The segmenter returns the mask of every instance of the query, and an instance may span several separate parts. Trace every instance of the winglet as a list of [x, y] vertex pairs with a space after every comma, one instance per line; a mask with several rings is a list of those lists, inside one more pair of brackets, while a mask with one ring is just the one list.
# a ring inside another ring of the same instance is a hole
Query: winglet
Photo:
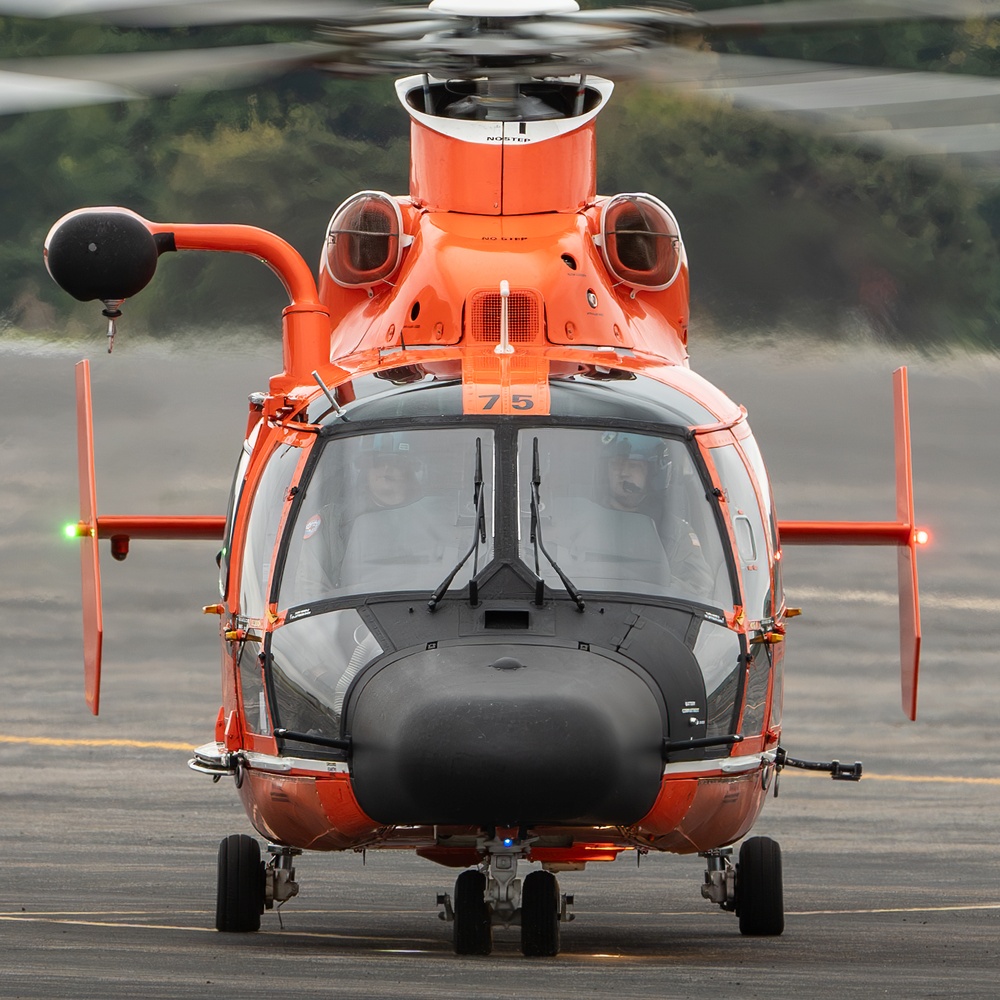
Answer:
[[97, 716], [99, 707], [103, 626], [101, 585], [99, 559], [92, 408], [89, 361], [85, 359], [76, 364], [78, 467], [80, 499], [80, 521], [77, 532], [81, 542], [81, 566], [86, 702], [92, 713]]
[[904, 366], [893, 372], [897, 517], [898, 522], [911, 526], [907, 544], [898, 546], [898, 573], [902, 709], [912, 721], [916, 718], [917, 694], [921, 632], [916, 551], [917, 537], [914, 516], [907, 371]]

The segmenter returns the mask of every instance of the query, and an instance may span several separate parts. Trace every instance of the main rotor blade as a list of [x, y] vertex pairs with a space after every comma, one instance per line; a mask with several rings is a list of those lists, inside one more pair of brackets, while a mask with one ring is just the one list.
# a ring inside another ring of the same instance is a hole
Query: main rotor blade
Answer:
[[1000, 150], [1000, 127], [997, 123], [1000, 101], [1000, 79], [958, 74], [940, 74], [880, 69], [697, 51], [676, 47], [664, 46], [632, 54], [631, 74], [702, 97], [750, 109], [766, 111], [833, 134], [911, 154], [983, 154]]
[[112, 85], [86, 80], [64, 78], [60, 79], [20, 72], [8, 72], [0, 68], [0, 115], [130, 100], [143, 96]]
[[[0, 0], [0, 14], [15, 15], [32, 18], [80, 17], [98, 17], [117, 24], [151, 27], [195, 26], [296, 21], [309, 22], [352, 13], [371, 17], [377, 8], [386, 4], [371, 3], [365, 4], [355, 0], [220, 0], [209, 0], [199, 3], [188, 0], [160, 0], [154, 3], [142, 3], [135, 0]], [[407, 9], [399, 8], [393, 18], [401, 20], [415, 13], [426, 18], [428, 13], [422, 8]]]
[[798, 27], [842, 26], [852, 23], [875, 22], [896, 22], [910, 20], [964, 20], [1000, 16], [1000, 0], [792, 0], [781, 4], [761, 4], [717, 10], [699, 11], [696, 17], [712, 28], [747, 29]]
[[[62, 106], [132, 99], [138, 96], [172, 93], [179, 89], [203, 87], [237, 87], [256, 80], [313, 64], [331, 51], [329, 47], [318, 43], [275, 43], [249, 46], [91, 56], [9, 60], [0, 63], [0, 108], [6, 112], [60, 106], [57, 96], [61, 93], [67, 97]], [[74, 100], [74, 87], [81, 87], [80, 100]], [[37, 96], [37, 104], [32, 105], [29, 94]]]

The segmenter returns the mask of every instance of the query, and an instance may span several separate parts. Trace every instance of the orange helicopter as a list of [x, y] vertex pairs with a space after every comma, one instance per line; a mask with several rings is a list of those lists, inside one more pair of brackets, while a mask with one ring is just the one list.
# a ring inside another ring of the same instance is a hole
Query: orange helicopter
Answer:
[[[779, 935], [784, 925], [780, 848], [770, 837], [747, 837], [782, 767], [805, 767], [856, 782], [862, 765], [795, 760], [780, 745], [787, 607], [781, 581], [782, 544], [893, 545], [898, 551], [903, 710], [915, 719], [920, 636], [915, 547], [927, 538], [914, 522], [905, 368], [894, 374], [897, 517], [886, 522], [778, 521], [765, 466], [743, 409], [688, 367], [689, 263], [672, 210], [650, 193], [597, 194], [594, 121], [613, 93], [608, 78], [551, 67], [554, 32], [579, 25], [578, 63], [594, 65], [593, 29], [648, 32], [655, 19], [668, 35], [687, 14], [671, 10], [607, 11], [599, 23], [570, 0], [436, 0], [408, 20], [391, 58], [355, 55], [382, 69], [404, 62], [416, 36], [440, 66], [398, 79], [395, 90], [412, 126], [410, 193], [359, 192], [332, 213], [316, 280], [298, 251], [270, 232], [246, 226], [151, 222], [122, 207], [81, 209], [56, 222], [45, 242], [51, 276], [76, 299], [101, 301], [112, 339], [123, 302], [149, 283], [162, 253], [195, 250], [243, 253], [262, 259], [284, 284], [283, 365], [265, 393], [253, 393], [226, 517], [111, 516], [97, 513], [88, 361], [77, 366], [83, 582], [86, 701], [99, 712], [102, 631], [99, 539], [124, 560], [132, 538], [221, 538], [219, 600], [204, 609], [220, 621], [222, 702], [213, 736], [189, 761], [196, 771], [233, 778], [252, 825], [268, 841], [266, 863], [255, 837], [235, 833], [219, 845], [216, 928], [228, 932], [258, 931], [262, 913], [298, 894], [294, 859], [304, 851], [403, 850], [462, 872], [439, 901], [459, 954], [489, 954], [493, 925], [519, 924], [524, 955], [556, 955], [573, 900], [560, 892], [557, 875], [631, 851], [699, 854], [706, 862], [702, 896], [735, 915], [745, 935]], [[355, 11], [332, 31], [348, 49], [368, 22]]]

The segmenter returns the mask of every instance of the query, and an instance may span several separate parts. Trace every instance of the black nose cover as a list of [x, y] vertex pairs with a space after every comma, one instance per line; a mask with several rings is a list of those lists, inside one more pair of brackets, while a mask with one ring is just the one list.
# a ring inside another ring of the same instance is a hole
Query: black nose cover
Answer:
[[348, 726], [353, 742], [353, 779], [359, 804], [370, 817], [385, 824], [508, 826], [551, 824], [624, 825], [635, 823], [650, 810], [661, 785], [663, 730], [661, 707], [646, 682], [625, 664], [591, 651], [554, 646], [513, 644], [473, 646], [464, 644], [421, 651], [391, 660], [360, 682], [349, 708]]

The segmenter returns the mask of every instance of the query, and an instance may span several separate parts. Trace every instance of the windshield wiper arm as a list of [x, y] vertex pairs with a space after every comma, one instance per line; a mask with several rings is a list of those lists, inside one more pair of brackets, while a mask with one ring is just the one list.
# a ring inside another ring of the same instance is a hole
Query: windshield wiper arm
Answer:
[[538, 445], [538, 438], [534, 437], [533, 443], [531, 494], [531, 537], [534, 547], [536, 578], [541, 582], [538, 554], [539, 549], [559, 577], [570, 598], [574, 601], [579, 611], [584, 611], [585, 603], [576, 587], [559, 566], [546, 548], [542, 537], [540, 515], [540, 485], [541, 481]]
[[475, 579], [478, 572], [478, 551], [480, 543], [486, 544], [486, 527], [484, 497], [485, 493], [482, 460], [481, 439], [477, 437], [474, 485], [474, 500], [476, 511], [473, 540], [469, 548], [433, 593], [428, 602], [428, 607], [432, 612], [444, 596], [458, 572], [471, 556], [475, 555], [472, 575], [469, 586], [469, 594], [470, 604], [475, 605], [478, 599], [478, 591]]

